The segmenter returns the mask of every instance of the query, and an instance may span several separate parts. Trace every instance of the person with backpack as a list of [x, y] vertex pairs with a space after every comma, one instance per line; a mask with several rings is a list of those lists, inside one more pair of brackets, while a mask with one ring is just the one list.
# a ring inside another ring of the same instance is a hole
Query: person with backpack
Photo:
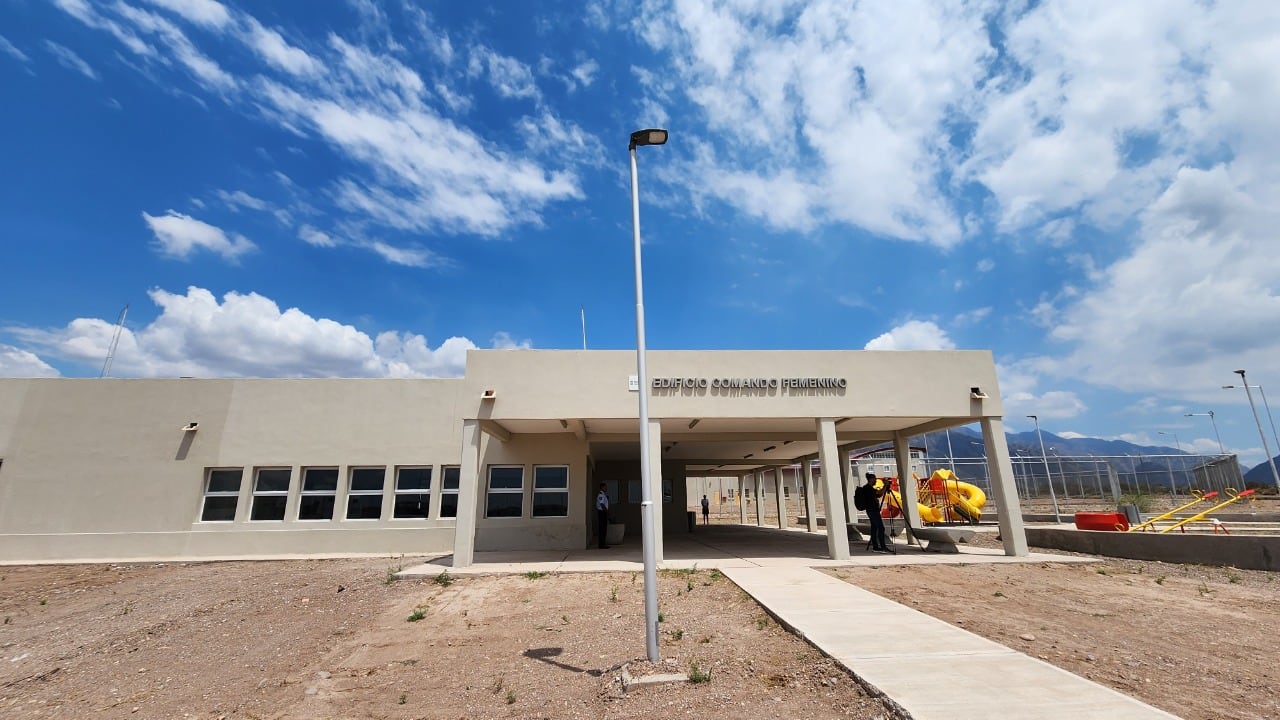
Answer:
[[867, 514], [871, 529], [871, 540], [874, 552], [886, 553], [891, 551], [887, 547], [885, 530], [881, 513], [881, 504], [880, 500], [883, 493], [883, 488], [877, 488], [877, 479], [874, 472], [866, 472], [866, 484], [855, 489], [854, 494], [854, 502], [855, 508]]

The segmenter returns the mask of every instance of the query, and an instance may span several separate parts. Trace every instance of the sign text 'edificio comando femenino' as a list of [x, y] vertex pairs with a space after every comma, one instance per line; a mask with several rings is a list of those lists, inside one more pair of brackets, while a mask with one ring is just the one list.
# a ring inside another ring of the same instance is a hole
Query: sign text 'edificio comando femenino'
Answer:
[[846, 389], [847, 379], [840, 377], [797, 377], [765, 378], [713, 378], [691, 377], [655, 377], [650, 384], [653, 389], [668, 390], [691, 389], [754, 389], [758, 390], [771, 389]]

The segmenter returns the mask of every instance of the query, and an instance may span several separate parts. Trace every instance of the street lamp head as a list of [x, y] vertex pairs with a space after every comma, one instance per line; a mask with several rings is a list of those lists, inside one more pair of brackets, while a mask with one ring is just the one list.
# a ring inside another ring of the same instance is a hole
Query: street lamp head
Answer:
[[1232, 372], [1239, 375], [1244, 379], [1246, 371], [1243, 369], [1239, 369]]
[[1038, 419], [1037, 415], [1027, 415], [1026, 417], [1034, 420]]
[[668, 138], [668, 131], [664, 129], [644, 129], [632, 133], [630, 137], [630, 142], [629, 149], [633, 149], [638, 146], [651, 145], [662, 145], [666, 143]]

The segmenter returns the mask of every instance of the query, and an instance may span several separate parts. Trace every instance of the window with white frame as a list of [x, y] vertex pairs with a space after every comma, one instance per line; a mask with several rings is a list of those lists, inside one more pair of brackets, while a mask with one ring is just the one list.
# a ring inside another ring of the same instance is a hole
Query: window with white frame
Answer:
[[453, 518], [457, 516], [458, 499], [460, 483], [460, 466], [447, 466], [442, 468], [441, 499], [440, 518]]
[[280, 521], [284, 519], [287, 499], [289, 491], [291, 468], [256, 468], [255, 479], [250, 517], [251, 521]]
[[338, 480], [338, 468], [312, 468], [303, 469], [303, 478], [299, 501], [298, 520], [322, 520], [327, 521], [333, 519]]
[[398, 467], [396, 473], [395, 498], [393, 517], [404, 519], [425, 519], [429, 517], [432, 479], [432, 466], [424, 467]]
[[202, 522], [227, 522], [234, 521], [243, 472], [243, 468], [209, 468], [207, 472], [206, 485], [200, 518]]
[[488, 473], [488, 482], [486, 500], [486, 517], [523, 517], [523, 499], [524, 495], [523, 478], [523, 466], [490, 466]]
[[532, 517], [564, 517], [568, 516], [569, 494], [569, 466], [558, 465], [556, 466], [535, 466], [532, 508]]
[[351, 468], [347, 502], [346, 519], [355, 519], [376, 520], [381, 518], [382, 500], [385, 482], [385, 468], [381, 467]]

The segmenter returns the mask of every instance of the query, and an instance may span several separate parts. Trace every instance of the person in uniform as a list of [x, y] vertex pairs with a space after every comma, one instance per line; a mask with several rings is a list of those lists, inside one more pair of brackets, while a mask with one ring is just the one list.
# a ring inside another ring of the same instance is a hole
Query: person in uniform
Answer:
[[606, 535], [609, 522], [609, 500], [606, 483], [601, 483], [596, 502], [598, 533], [598, 547], [605, 550], [609, 547], [606, 542]]

